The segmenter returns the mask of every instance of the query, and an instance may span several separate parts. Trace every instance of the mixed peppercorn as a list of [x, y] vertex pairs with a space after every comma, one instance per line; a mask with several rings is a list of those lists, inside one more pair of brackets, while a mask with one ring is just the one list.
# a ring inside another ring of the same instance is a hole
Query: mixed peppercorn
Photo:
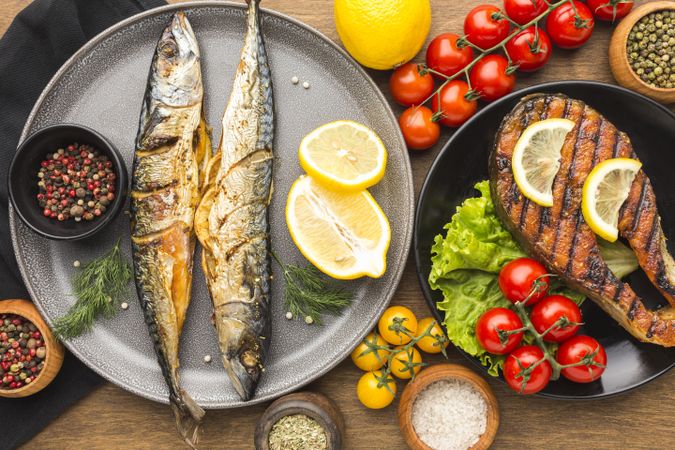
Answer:
[[637, 22], [630, 31], [627, 41], [627, 49], [628, 59], [632, 69], [645, 83], [660, 88], [675, 88], [675, 10], [665, 10], [648, 14]]
[[46, 355], [46, 349], [42, 334], [33, 323], [20, 316], [12, 314], [0, 314], [0, 389], [17, 389], [29, 384], [35, 380], [43, 368]]
[[104, 214], [109, 205], [115, 198], [115, 183], [116, 177], [112, 163], [107, 156], [90, 145], [74, 143], [47, 155], [45, 160], [41, 161], [38, 176], [38, 190], [37, 199], [45, 217], [62, 221], [73, 219], [77, 222], [84, 220], [90, 221]]

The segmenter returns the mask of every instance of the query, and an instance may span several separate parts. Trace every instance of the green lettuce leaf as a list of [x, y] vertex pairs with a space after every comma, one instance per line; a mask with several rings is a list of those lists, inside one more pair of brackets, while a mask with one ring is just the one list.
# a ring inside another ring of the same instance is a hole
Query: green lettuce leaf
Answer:
[[490, 196], [488, 181], [481, 181], [474, 186], [482, 195], [466, 199], [453, 216], [450, 222], [445, 225], [446, 235], [437, 235], [431, 250], [432, 265], [429, 280], [430, 288], [442, 291], [444, 300], [437, 304], [437, 308], [445, 313], [445, 324], [449, 339], [467, 353], [476, 357], [487, 367], [490, 374], [496, 377], [505, 357], [488, 354], [479, 344], [475, 335], [475, 325], [481, 314], [494, 307], [510, 307], [510, 302], [503, 297], [498, 285], [498, 273], [505, 264], [514, 259], [526, 256], [508, 231], [503, 227], [494, 210], [494, 205]]
[[[429, 277], [430, 288], [442, 291], [444, 300], [437, 303], [437, 308], [445, 313], [445, 323], [449, 340], [469, 354], [477, 357], [493, 376], [497, 376], [499, 368], [503, 365], [504, 357], [487, 354], [475, 338], [475, 325], [479, 317], [486, 311], [494, 307], [511, 307], [511, 303], [503, 297], [498, 285], [498, 274], [502, 267], [511, 260], [527, 256], [501, 223], [495, 212], [489, 189], [489, 181], [481, 181], [475, 185], [481, 196], [466, 199], [457, 209], [450, 222], [445, 225], [446, 235], [436, 235], [431, 251], [432, 266]], [[638, 268], [633, 253], [620, 243], [603, 243], [601, 247], [603, 255], [615, 274], [623, 276]], [[567, 296], [580, 305], [586, 296], [567, 288], [558, 278], [552, 278], [549, 292]], [[531, 340], [531, 336], [526, 336], [525, 341]]]

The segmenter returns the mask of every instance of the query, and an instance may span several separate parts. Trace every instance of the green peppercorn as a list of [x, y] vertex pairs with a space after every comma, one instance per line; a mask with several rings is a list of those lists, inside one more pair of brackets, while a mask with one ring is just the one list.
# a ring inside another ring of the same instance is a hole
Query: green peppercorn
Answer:
[[675, 11], [656, 11], [645, 16], [638, 21], [629, 32], [626, 45], [628, 62], [635, 74], [646, 83], [658, 87], [671, 88], [675, 82], [673, 76], [672, 63], [675, 59], [675, 26], [671, 26], [675, 21]]

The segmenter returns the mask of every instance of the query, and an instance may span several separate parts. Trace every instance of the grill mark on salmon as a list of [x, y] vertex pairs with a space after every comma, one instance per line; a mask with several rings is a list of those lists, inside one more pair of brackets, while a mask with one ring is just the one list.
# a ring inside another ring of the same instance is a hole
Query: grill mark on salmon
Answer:
[[[535, 94], [525, 98], [504, 118], [496, 137], [495, 148], [490, 160], [491, 188], [496, 210], [507, 227], [528, 253], [544, 262], [552, 272], [557, 273], [571, 287], [588, 296], [639, 340], [669, 347], [675, 345], [675, 321], [669, 307], [654, 311], [648, 310], [630, 286], [617, 279], [602, 259], [595, 235], [585, 222], [580, 209], [583, 183], [594, 166], [610, 157], [635, 157], [629, 138], [594, 110], [582, 102], [559, 95]], [[525, 105], [543, 104], [548, 100], [550, 107], [545, 116], [568, 118], [577, 124], [568, 135], [561, 151], [561, 165], [553, 185], [554, 205], [549, 209], [530, 202], [526, 211], [520, 210], [514, 198], [523, 203], [512, 176], [510, 161], [515, 143], [523, 129], [537, 119]], [[672, 258], [667, 250], [656, 207], [656, 198], [646, 175], [641, 170], [620, 213], [619, 231], [634, 250], [641, 266], [655, 286], [672, 297], [675, 291]]]

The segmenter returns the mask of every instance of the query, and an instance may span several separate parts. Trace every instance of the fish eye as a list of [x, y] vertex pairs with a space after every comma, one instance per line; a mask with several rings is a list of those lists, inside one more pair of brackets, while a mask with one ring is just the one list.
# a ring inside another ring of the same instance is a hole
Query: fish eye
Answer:
[[167, 58], [171, 58], [175, 56], [176, 52], [176, 46], [174, 42], [168, 42], [170, 43], [166, 43], [161, 46], [160, 51], [162, 55], [163, 56]]

